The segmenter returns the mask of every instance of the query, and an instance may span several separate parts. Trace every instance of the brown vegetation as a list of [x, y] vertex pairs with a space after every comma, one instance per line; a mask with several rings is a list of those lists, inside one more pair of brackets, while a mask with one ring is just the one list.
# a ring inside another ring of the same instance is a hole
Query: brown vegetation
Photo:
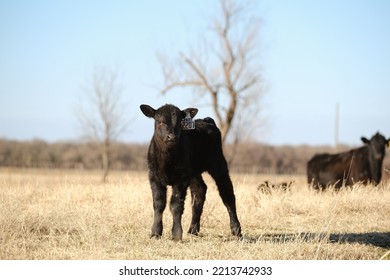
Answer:
[[[63, 142], [49, 143], [41, 140], [25, 141], [17, 141], [0, 139], [0, 166], [11, 167], [18, 167], [82, 169], [98, 169], [102, 168], [100, 146], [92, 142]], [[237, 145], [225, 144], [224, 152], [229, 163], [230, 170], [234, 172], [245, 173], [280, 174], [306, 174], [306, 163], [315, 153], [330, 152], [334, 152], [334, 148], [327, 146], [274, 146], [257, 143], [241, 143]], [[133, 170], [138, 171], [147, 169], [146, 158], [148, 143], [142, 144], [138, 144], [114, 142], [110, 148], [112, 156], [111, 167], [114, 170]], [[384, 168], [390, 171], [390, 156], [386, 156], [384, 162]], [[385, 171], [382, 175], [386, 178], [390, 178], [390, 173]], [[340, 151], [347, 150], [352, 147], [344, 146], [339, 148]]]
[[[107, 184], [101, 184], [100, 172], [81, 170], [57, 170], [0, 168], [0, 259], [229, 259], [388, 259], [390, 247], [390, 222], [387, 217], [390, 210], [390, 183], [382, 184], [378, 187], [360, 185], [337, 192], [330, 190], [318, 193], [307, 188], [305, 176], [232, 174], [237, 202], [237, 209], [243, 231], [243, 240], [230, 237], [226, 209], [220, 201], [217, 189], [208, 176], [204, 177], [209, 186], [202, 219], [202, 228], [199, 237], [185, 234], [181, 243], [172, 242], [169, 229], [172, 225], [170, 212], [163, 213], [166, 228], [160, 240], [150, 239], [149, 234], [153, 216], [152, 199], [146, 172], [112, 172]], [[258, 184], [266, 180], [272, 183], [294, 181], [290, 191], [276, 190], [270, 196], [257, 190]], [[191, 215], [190, 198], [188, 194], [182, 223], [186, 228], [189, 224]]]
[[[0, 140], [0, 166], [12, 167], [35, 168], [55, 168], [78, 169], [102, 169], [102, 163], [101, 158], [102, 150], [102, 145], [92, 142], [62, 142], [50, 143], [40, 140], [26, 141]], [[113, 170], [146, 170], [146, 160], [147, 144], [128, 144], [116, 142], [110, 147], [112, 156], [111, 165]]]

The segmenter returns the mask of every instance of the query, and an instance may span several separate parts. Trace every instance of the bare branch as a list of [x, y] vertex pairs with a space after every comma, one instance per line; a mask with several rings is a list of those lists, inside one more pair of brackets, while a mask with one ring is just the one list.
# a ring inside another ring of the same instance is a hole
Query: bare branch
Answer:
[[104, 69], [95, 69], [93, 75], [91, 85], [84, 87], [84, 92], [89, 103], [89, 110], [87, 110], [81, 106], [76, 114], [85, 135], [89, 138], [101, 143], [102, 151], [102, 165], [104, 170], [103, 181], [105, 181], [108, 173], [110, 162], [110, 147], [113, 141], [123, 133], [127, 128], [130, 122], [125, 119], [125, 112], [122, 106], [121, 96], [122, 90], [118, 85], [118, 76], [117, 72], [108, 70], [103, 68]]
[[235, 91], [238, 93], [241, 93], [255, 85], [255, 84], [259, 82], [259, 80], [260, 80], [258, 76], [255, 76], [247, 82]]
[[183, 55], [183, 56], [185, 63], [189, 65], [190, 67], [200, 79], [200, 85], [206, 88], [210, 93], [214, 93], [215, 91], [209, 82], [205, 75], [200, 68], [198, 68], [192, 60], [188, 58]]
[[[180, 52], [179, 59], [170, 65], [165, 56], [158, 56], [165, 81], [165, 85], [161, 91], [164, 94], [177, 87], [192, 87], [196, 93], [201, 93], [203, 98], [205, 93], [209, 96], [214, 113], [224, 141], [230, 131], [236, 115], [247, 107], [256, 107], [259, 98], [252, 99], [251, 103], [243, 105], [247, 102], [242, 102], [248, 96], [261, 94], [261, 77], [258, 65], [257, 53], [258, 23], [251, 14], [249, 6], [240, 1], [230, 0], [219, 0], [220, 8], [212, 22], [210, 37], [203, 37], [201, 50], [188, 53]], [[213, 59], [206, 59], [209, 55], [213, 55]], [[209, 47], [203, 48], [204, 44]]]
[[161, 91], [162, 94], [166, 94], [169, 91], [176, 87], [179, 87], [194, 86], [194, 87], [201, 86], [199, 87], [203, 86], [203, 83], [199, 81], [195, 81], [196, 80], [192, 81], [180, 81], [171, 83], [165, 86]]

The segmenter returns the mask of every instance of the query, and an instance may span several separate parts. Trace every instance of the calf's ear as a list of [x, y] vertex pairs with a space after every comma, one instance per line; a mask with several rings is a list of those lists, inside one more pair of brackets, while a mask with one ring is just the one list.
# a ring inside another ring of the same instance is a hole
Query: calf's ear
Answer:
[[389, 147], [390, 149], [390, 137], [387, 141], [387, 147]]
[[154, 118], [156, 111], [156, 110], [152, 108], [152, 107], [148, 105], [143, 104], [139, 106], [141, 107], [140, 108], [144, 115], [150, 118]]
[[184, 114], [183, 118], [189, 114], [191, 118], [194, 118], [197, 113], [198, 113], [198, 109], [194, 108], [188, 108], [182, 111]]
[[371, 142], [365, 137], [361, 137], [362, 142], [366, 144], [369, 144]]

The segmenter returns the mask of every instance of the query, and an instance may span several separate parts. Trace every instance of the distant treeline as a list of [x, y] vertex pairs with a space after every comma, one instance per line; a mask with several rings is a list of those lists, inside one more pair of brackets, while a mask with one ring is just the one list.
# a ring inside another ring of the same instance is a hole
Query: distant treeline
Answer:
[[[81, 169], [100, 169], [102, 165], [102, 148], [100, 144], [92, 142], [61, 142], [49, 143], [42, 140], [22, 141], [6, 140], [2, 139], [0, 142], [0, 166], [34, 168], [58, 168]], [[147, 144], [127, 144], [126, 143], [112, 143], [111, 152], [111, 169], [122, 169], [141, 170], [147, 168], [145, 156], [147, 149]]]
[[[80, 169], [97, 169], [101, 168], [101, 148], [98, 143], [88, 142], [63, 142], [49, 143], [43, 140], [19, 141], [0, 139], [0, 166], [11, 167], [36, 168], [57, 168]], [[262, 173], [287, 174], [306, 174], [306, 162], [316, 153], [325, 152], [335, 153], [334, 148], [329, 146], [274, 146], [257, 143], [241, 143], [237, 145], [227, 144], [224, 148], [225, 154], [228, 161], [230, 170], [237, 172]], [[112, 144], [111, 149], [111, 159], [110, 163], [111, 169], [118, 170], [147, 170], [146, 156], [149, 143], [140, 144], [117, 142]], [[390, 170], [390, 156], [385, 157], [385, 167]], [[339, 151], [349, 150], [352, 147], [342, 146]]]

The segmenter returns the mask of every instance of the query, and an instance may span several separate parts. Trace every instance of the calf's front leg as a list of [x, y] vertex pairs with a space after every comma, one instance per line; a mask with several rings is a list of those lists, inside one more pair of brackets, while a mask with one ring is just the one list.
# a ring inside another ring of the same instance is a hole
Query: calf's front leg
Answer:
[[153, 199], [154, 219], [151, 231], [151, 238], [155, 237], [156, 238], [160, 238], [162, 234], [163, 230], [163, 220], [162, 222], [163, 211], [165, 210], [166, 204], [166, 194], [167, 190], [166, 186], [164, 186], [160, 185], [155, 182], [151, 181], [151, 186]]
[[172, 239], [175, 241], [181, 241], [182, 239], [183, 231], [181, 223], [181, 219], [184, 209], [184, 203], [186, 195], [186, 190], [187, 188], [181, 185], [174, 185], [172, 188], [172, 194], [170, 204], [170, 208], [173, 218], [172, 235]]

